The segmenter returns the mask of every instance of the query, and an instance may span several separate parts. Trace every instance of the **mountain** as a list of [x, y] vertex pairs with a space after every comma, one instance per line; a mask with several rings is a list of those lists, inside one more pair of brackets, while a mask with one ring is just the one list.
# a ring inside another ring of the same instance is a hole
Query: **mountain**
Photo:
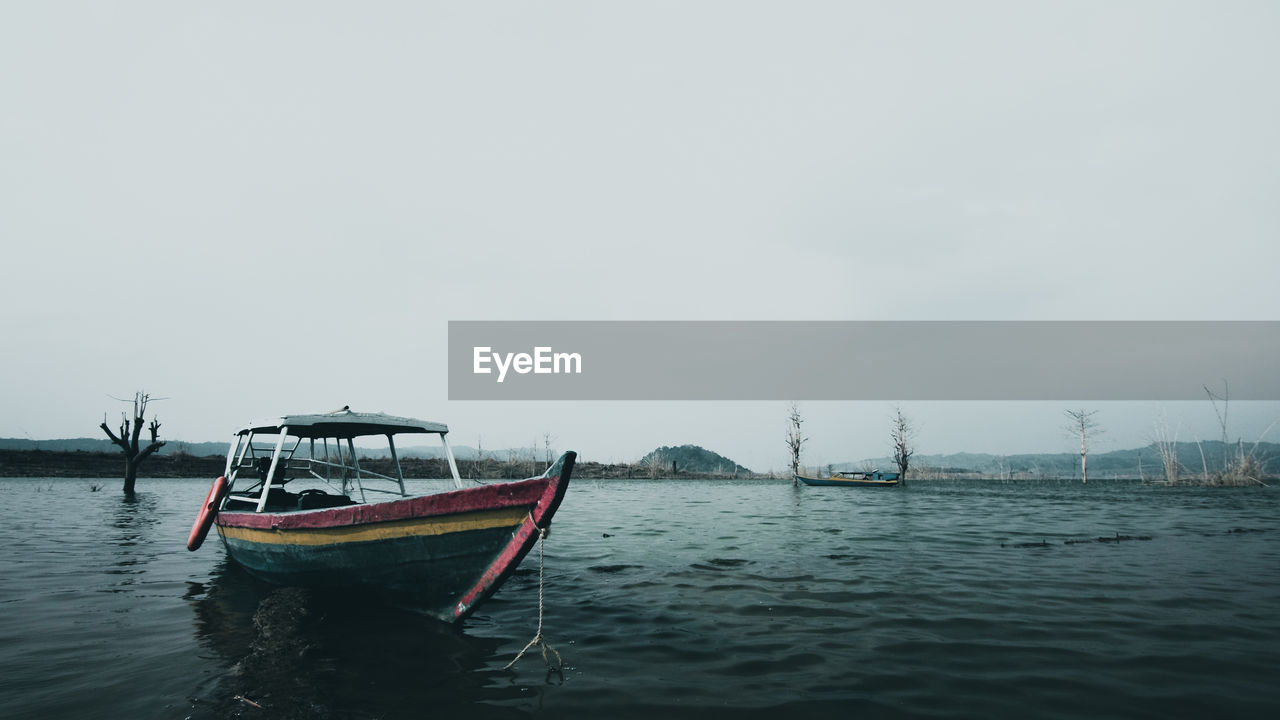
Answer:
[[636, 464], [660, 469], [662, 473], [673, 472], [719, 473], [727, 475], [751, 474], [750, 470], [719, 454], [695, 445], [684, 445], [676, 447], [661, 446], [646, 455]]
[[[1001, 455], [977, 453], [960, 453], [941, 455], [916, 455], [911, 458], [912, 467], [936, 469], [946, 472], [973, 472], [992, 475], [1008, 473], [1028, 473], [1034, 475], [1069, 476], [1080, 473], [1080, 456], [1078, 452]], [[1089, 475], [1156, 475], [1162, 473], [1161, 455], [1153, 443], [1145, 447], [1088, 454]], [[1222, 466], [1225, 445], [1220, 441], [1178, 442], [1175, 447], [1177, 459], [1186, 472], [1200, 474], [1206, 466], [1210, 473]], [[1261, 442], [1255, 447], [1253, 443], [1227, 444], [1225, 458], [1234, 459], [1242, 449], [1246, 455], [1252, 453], [1266, 474], [1280, 474], [1280, 444]], [[867, 466], [890, 470], [895, 466], [891, 458], [881, 457], [831, 465], [834, 470], [860, 470]]]

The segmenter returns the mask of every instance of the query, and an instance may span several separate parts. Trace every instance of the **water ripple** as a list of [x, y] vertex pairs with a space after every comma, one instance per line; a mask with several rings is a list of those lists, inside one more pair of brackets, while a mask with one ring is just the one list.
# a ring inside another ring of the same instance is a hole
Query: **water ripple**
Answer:
[[312, 716], [356, 719], [438, 717], [800, 718], [813, 717], [1268, 717], [1280, 712], [1272, 675], [1280, 656], [1280, 491], [1149, 488], [1138, 485], [919, 483], [886, 492], [833, 491], [764, 482], [620, 481], [576, 484], [566, 497], [547, 543], [543, 633], [568, 664], [557, 678], [535, 656], [503, 669], [537, 630], [539, 574], [531, 557], [464, 628], [439, 627], [412, 612], [262, 587], [228, 564], [216, 544], [191, 554], [182, 548], [194, 508], [208, 489], [205, 481], [156, 481], [132, 504], [68, 481], [6, 481], [0, 535], [9, 551], [0, 558], [0, 703], [9, 717], [247, 717], [251, 709], [231, 698], [252, 688], [276, 704], [261, 717], [278, 717], [286, 700]]

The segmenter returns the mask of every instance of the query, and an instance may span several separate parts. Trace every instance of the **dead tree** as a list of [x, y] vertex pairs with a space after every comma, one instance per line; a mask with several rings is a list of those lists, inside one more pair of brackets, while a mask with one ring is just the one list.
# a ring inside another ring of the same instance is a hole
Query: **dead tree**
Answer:
[[1171, 437], [1163, 414], [1155, 423], [1153, 442], [1160, 456], [1162, 465], [1164, 469], [1165, 481], [1166, 485], [1178, 485], [1180, 480], [1181, 465], [1177, 456], [1177, 429]]
[[905, 485], [906, 478], [911, 458], [915, 451], [913, 447], [914, 431], [900, 407], [896, 407], [891, 430], [891, 439], [893, 451], [893, 459], [899, 471], [900, 482]]
[[646, 457], [642, 459], [642, 463], [650, 478], [656, 478], [660, 476], [664, 470], [665, 464], [665, 455], [660, 448], [655, 450]]
[[[1267, 486], [1261, 480], [1262, 469], [1256, 457], [1258, 446], [1262, 439], [1275, 423], [1264, 431], [1249, 453], [1245, 453], [1243, 442], [1238, 438], [1236, 443], [1235, 458], [1230, 457], [1228, 447], [1229, 386], [1224, 378], [1223, 383], [1223, 392], [1220, 396], [1206, 386], [1202, 386], [1208, 396], [1220, 426], [1221, 432], [1221, 468], [1214, 476], [1214, 481], [1229, 485], [1256, 484]], [[1204, 481], [1209, 483], [1210, 477], [1202, 451], [1202, 465], [1204, 469]]]
[[[1207, 385], [1202, 385], [1210, 401], [1221, 428], [1221, 473], [1225, 475], [1228, 470], [1230, 463], [1228, 459], [1228, 422], [1229, 400], [1229, 388], [1226, 380], [1223, 379], [1224, 390], [1221, 396], [1209, 389]], [[1222, 408], [1218, 404], [1218, 400], [1222, 401]]]
[[1092, 418], [1098, 411], [1088, 411], [1080, 409], [1078, 410], [1065, 410], [1065, 415], [1070, 419], [1065, 429], [1072, 435], [1080, 437], [1081, 451], [1082, 483], [1087, 483], [1087, 463], [1088, 439], [1099, 432], [1100, 424]]
[[549, 467], [554, 459], [551, 443], [555, 438], [549, 433], [544, 433], [543, 438], [544, 443], [545, 459], [546, 465]]
[[794, 402], [789, 408], [786, 442], [791, 457], [790, 464], [793, 476], [793, 485], [799, 484], [796, 476], [799, 472], [801, 451], [803, 444], [807, 438], [803, 437], [801, 430], [803, 419], [798, 407]]
[[159, 420], [153, 418], [148, 425], [151, 440], [145, 447], [140, 447], [140, 439], [147, 405], [150, 400], [150, 394], [140, 391], [135, 393], [132, 418], [123, 413], [118, 436], [108, 427], [105, 417], [100, 427], [114, 443], [120, 447], [125, 460], [123, 493], [127, 496], [133, 496], [138, 466], [166, 443], [158, 440]]

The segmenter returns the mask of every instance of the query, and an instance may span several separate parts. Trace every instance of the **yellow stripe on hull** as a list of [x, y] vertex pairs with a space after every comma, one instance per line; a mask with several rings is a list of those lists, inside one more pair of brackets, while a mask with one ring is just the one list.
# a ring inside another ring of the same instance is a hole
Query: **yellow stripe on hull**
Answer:
[[518, 507], [462, 513], [444, 518], [427, 518], [391, 521], [373, 524], [327, 528], [289, 529], [259, 529], [218, 525], [218, 531], [224, 538], [257, 543], [313, 546], [382, 540], [414, 536], [434, 536], [474, 530], [484, 530], [508, 526], [515, 527], [528, 516], [528, 509]]

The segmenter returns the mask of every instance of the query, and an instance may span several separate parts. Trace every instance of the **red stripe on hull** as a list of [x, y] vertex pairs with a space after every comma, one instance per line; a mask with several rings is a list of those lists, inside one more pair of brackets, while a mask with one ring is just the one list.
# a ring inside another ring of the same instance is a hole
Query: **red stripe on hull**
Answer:
[[500, 586], [532, 548], [539, 536], [534, 522], [530, 518], [525, 521], [516, 532], [511, 541], [495, 561], [485, 572], [475, 586], [462, 596], [452, 609], [455, 620], [467, 616], [477, 604], [485, 599]]

